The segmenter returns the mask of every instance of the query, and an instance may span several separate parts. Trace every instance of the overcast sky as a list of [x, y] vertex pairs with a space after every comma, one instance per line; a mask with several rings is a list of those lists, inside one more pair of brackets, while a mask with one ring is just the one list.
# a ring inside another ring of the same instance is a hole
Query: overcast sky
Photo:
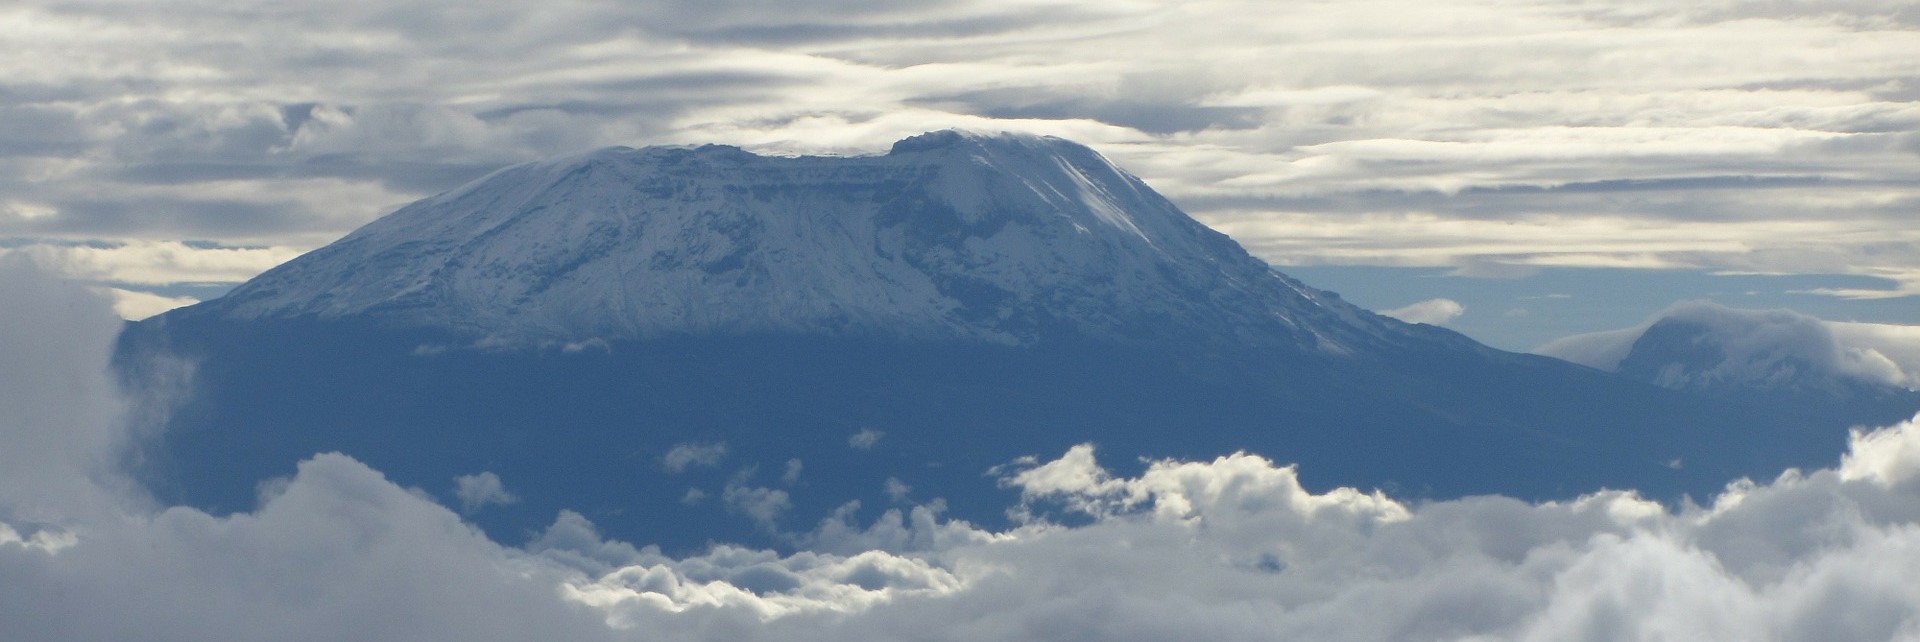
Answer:
[[[949, 127], [1053, 133], [1093, 145], [1204, 220], [1280, 266], [1328, 264], [1429, 267], [1469, 277], [1514, 277], [1557, 266], [1873, 276], [1812, 286], [1828, 299], [1920, 295], [1920, 5], [1862, 0], [1341, 1], [1337, 2], [959, 0], [778, 2], [710, 1], [512, 3], [19, 0], [0, 10], [0, 246], [26, 250], [74, 275], [179, 297], [166, 283], [239, 281], [402, 205], [507, 164], [596, 146], [723, 142], [776, 153], [871, 153], [908, 134]], [[150, 309], [183, 302], [123, 295], [122, 303]], [[1412, 293], [1377, 307], [1400, 307], [1424, 298]], [[1469, 303], [1467, 317], [1504, 312]]]

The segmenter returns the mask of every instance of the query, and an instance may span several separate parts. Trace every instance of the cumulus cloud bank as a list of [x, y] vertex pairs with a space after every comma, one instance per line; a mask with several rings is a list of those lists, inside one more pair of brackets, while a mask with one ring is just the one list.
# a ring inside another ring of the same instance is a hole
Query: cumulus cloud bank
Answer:
[[[1769, 385], [1826, 377], [1920, 390], [1920, 326], [1826, 321], [1789, 310], [1745, 310], [1730, 308], [1708, 301], [1678, 302], [1636, 327], [1566, 337], [1534, 348], [1534, 352], [1609, 371], [1618, 371], [1637, 352], [1657, 366], [1663, 366], [1654, 382], [1673, 387], [1726, 384]], [[1641, 340], [1656, 326], [1683, 333], [1686, 346], [1650, 345]], [[1684, 352], [1705, 348], [1711, 358], [1691, 363]]]
[[[851, 639], [1882, 640], [1920, 636], [1920, 419], [1853, 435], [1850, 452], [1833, 467], [1732, 484], [1709, 504], [1666, 507], [1619, 490], [1538, 505], [1496, 496], [1411, 505], [1378, 492], [1305, 490], [1292, 468], [1245, 452], [1205, 461], [1157, 461], [1136, 476], [1116, 475], [1101, 465], [1091, 444], [1000, 468], [1001, 482], [1019, 492], [1016, 526], [998, 532], [942, 517], [939, 501], [894, 508], [865, 523], [850, 504], [776, 552], [722, 544], [680, 557], [601, 537], [584, 517], [567, 511], [521, 546], [491, 541], [455, 512], [341, 454], [318, 454], [265, 490], [254, 510], [224, 516], [154, 504], [121, 480], [119, 454], [133, 438], [103, 364], [113, 320], [103, 297], [11, 271], [0, 282], [13, 305], [0, 308], [1, 373], [0, 483], [0, 638], [198, 640], [307, 639], [840, 640]], [[480, 497], [497, 486], [475, 475]], [[743, 495], [770, 494], [740, 481]]]

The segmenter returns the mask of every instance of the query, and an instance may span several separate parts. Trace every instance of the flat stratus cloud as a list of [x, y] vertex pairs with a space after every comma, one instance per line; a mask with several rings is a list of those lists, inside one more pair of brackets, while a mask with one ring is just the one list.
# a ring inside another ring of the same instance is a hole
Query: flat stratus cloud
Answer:
[[[141, 438], [104, 364], [117, 322], [104, 297], [24, 269], [17, 259], [0, 264], [0, 325], [0, 487], [0, 636], [10, 639], [287, 640], [377, 639], [764, 640], [1014, 639], [1889, 640], [1920, 635], [1920, 419], [1853, 434], [1849, 451], [1833, 467], [1732, 484], [1705, 505], [1663, 506], [1622, 490], [1539, 504], [1492, 496], [1411, 505], [1376, 491], [1305, 489], [1293, 468], [1244, 452], [1204, 461], [1156, 461], [1136, 476], [1117, 475], [1101, 465], [1094, 445], [1080, 445], [1053, 459], [1030, 458], [999, 469], [1000, 482], [1019, 492], [1016, 526], [997, 532], [943, 517], [939, 501], [890, 509], [873, 522], [855, 521], [856, 505], [824, 517], [784, 552], [721, 544], [681, 557], [602, 537], [583, 516], [563, 510], [550, 527], [519, 545], [492, 541], [454, 511], [342, 454], [315, 454], [289, 478], [265, 485], [257, 508], [224, 516], [157, 504], [117, 468]], [[750, 470], [728, 487], [732, 511], [770, 510], [777, 491], [749, 486]], [[496, 498], [512, 481], [477, 473], [466, 495]]]
[[[396, 206], [510, 163], [602, 145], [725, 142], [777, 153], [873, 153], [906, 134], [952, 126], [1057, 134], [1090, 143], [1273, 262], [1461, 266], [1469, 273], [1568, 265], [1870, 275], [1887, 285], [1828, 291], [1847, 298], [1920, 294], [1920, 233], [1909, 219], [1920, 202], [1920, 21], [1904, 2], [1531, 2], [1480, 0], [1260, 4], [1246, 0], [1132, 1], [1091, 5], [1040, 0], [955, 0], [927, 3], [544, 3], [446, 7], [413, 1], [347, 6], [299, 2], [61, 3], [28, 0], [0, 9], [0, 30], [20, 53], [0, 61], [0, 233], [14, 245], [44, 241], [216, 241], [229, 246], [310, 249]], [[159, 270], [127, 282], [166, 280]]]
[[717, 465], [721, 459], [725, 457], [729, 448], [725, 442], [714, 442], [710, 443], [677, 443], [661, 456], [661, 467], [669, 473], [681, 473], [693, 467], [707, 467]]
[[149, 292], [111, 288], [107, 292], [112, 299], [115, 312], [124, 319], [138, 321], [174, 309], [198, 303], [200, 300], [190, 297], [170, 297], [158, 295]]
[[1443, 298], [1437, 298], [1420, 301], [1397, 309], [1381, 311], [1381, 314], [1411, 323], [1422, 323], [1434, 325], [1441, 325], [1464, 314], [1465, 306], [1454, 300]]
[[287, 247], [222, 247], [217, 245], [184, 243], [176, 241], [133, 241], [122, 243], [61, 244], [35, 244], [0, 252], [21, 254], [40, 265], [74, 277], [131, 284], [152, 285], [186, 282], [213, 282], [242, 280], [298, 255], [300, 251]]

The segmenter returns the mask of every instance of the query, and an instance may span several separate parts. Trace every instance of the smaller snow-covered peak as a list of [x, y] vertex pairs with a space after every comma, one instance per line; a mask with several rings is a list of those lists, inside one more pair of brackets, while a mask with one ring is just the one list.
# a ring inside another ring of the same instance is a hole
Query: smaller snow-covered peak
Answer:
[[1536, 348], [1534, 352], [1614, 372], [1673, 389], [1837, 390], [1858, 385], [1920, 389], [1920, 327], [1826, 321], [1790, 310], [1747, 310], [1731, 308], [1708, 301], [1686, 301], [1671, 306], [1637, 327], [1567, 337]]

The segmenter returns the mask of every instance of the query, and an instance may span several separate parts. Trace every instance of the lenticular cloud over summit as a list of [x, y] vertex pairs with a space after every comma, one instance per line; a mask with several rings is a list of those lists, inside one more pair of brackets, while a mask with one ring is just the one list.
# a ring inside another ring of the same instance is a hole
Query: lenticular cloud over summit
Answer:
[[[117, 480], [140, 443], [105, 370], [108, 304], [10, 264], [0, 276], [15, 304], [0, 310], [0, 354], [32, 356], [40, 361], [9, 360], [0, 375], [0, 453], [53, 452], [70, 454], [0, 476], [0, 639], [326, 639], [844, 639], [1873, 640], [1920, 639], [1920, 455], [1920, 422], [1855, 432], [1846, 456], [1829, 467], [1732, 485], [1702, 505], [1663, 506], [1622, 490], [1539, 504], [1492, 496], [1415, 504], [1374, 490], [1307, 490], [1292, 467], [1249, 452], [1196, 461], [1157, 460], [1135, 475], [1110, 471], [1093, 444], [1003, 466], [994, 473], [1017, 495], [1012, 526], [991, 530], [944, 517], [940, 501], [899, 505], [868, 522], [850, 509], [821, 516], [773, 550], [717, 543], [688, 555], [607, 539], [578, 514], [566, 510], [524, 541], [495, 541], [423, 492], [395, 485], [374, 468], [341, 454], [315, 454], [292, 476], [264, 486], [257, 507], [227, 515], [156, 505]], [[31, 395], [35, 383], [50, 376], [94, 395]], [[41, 510], [74, 497], [90, 498], [86, 512]], [[939, 497], [942, 489], [915, 487], [910, 497]], [[21, 471], [58, 485], [18, 483]]]

